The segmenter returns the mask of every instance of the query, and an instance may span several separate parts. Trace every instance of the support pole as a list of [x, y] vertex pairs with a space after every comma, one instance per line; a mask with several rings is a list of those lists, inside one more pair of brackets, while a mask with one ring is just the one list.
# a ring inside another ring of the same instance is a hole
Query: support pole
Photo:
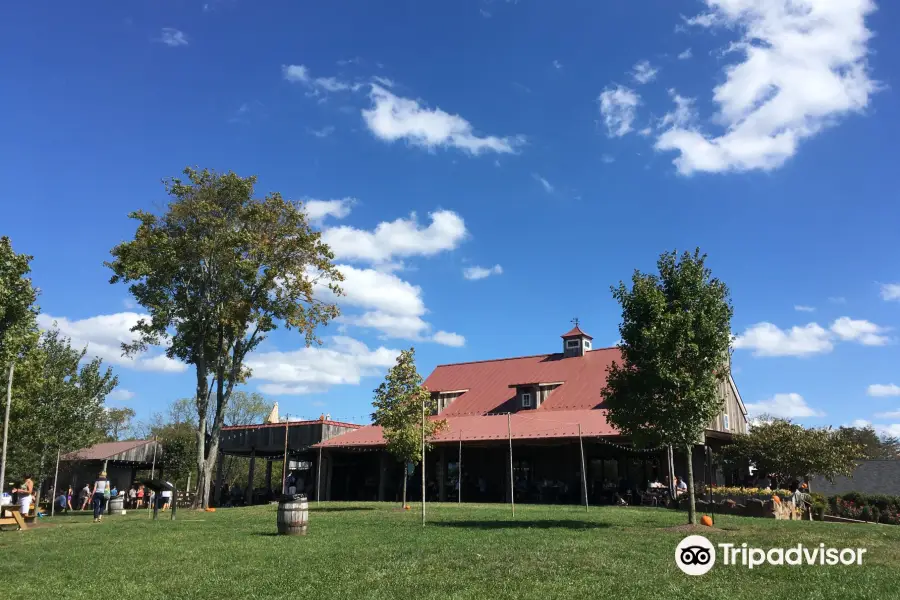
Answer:
[[462, 480], [462, 430], [460, 430], [459, 449], [458, 459], [457, 476], [457, 486], [458, 504], [461, 504]]
[[512, 512], [512, 516], [515, 517], [514, 485], [514, 479], [512, 448], [511, 427], [511, 413], [508, 413], [508, 428], [509, 450], [509, 465], [510, 497]]
[[322, 448], [320, 445], [319, 450], [317, 472], [316, 495], [316, 499], [317, 505], [320, 504], [321, 475], [322, 461]]
[[60, 449], [58, 449], [57, 457], [56, 466], [53, 485], [53, 490], [51, 500], [51, 518], [55, 513], [56, 495], [58, 479], [58, 475], [60, 459]]
[[11, 401], [11, 392], [13, 381], [15, 363], [13, 360], [10, 364], [7, 385], [5, 413], [3, 425], [2, 454], [0, 458], [0, 492], [5, 491], [6, 481], [6, 461], [7, 451], [8, 429]]
[[586, 477], [586, 469], [581, 425], [579, 422], [578, 427], [579, 443], [580, 447], [582, 482], [586, 512], [589, 508], [588, 491]]
[[425, 401], [423, 396], [422, 405], [422, 427], [421, 432], [422, 436], [421, 443], [421, 457], [422, 489], [422, 526], [425, 526], [426, 511], [425, 507], [426, 479], [426, 475], [425, 471], [426, 467], [425, 446]]
[[250, 461], [249, 467], [247, 488], [245, 492], [245, 503], [252, 506], [254, 501], [254, 495], [253, 497], [254, 487], [253, 487], [255, 476], [255, 467], [256, 457], [255, 448], [251, 448]]
[[289, 429], [289, 414], [286, 415], [285, 428], [285, 436], [284, 451], [283, 464], [282, 483], [281, 494], [287, 494], [286, 482], [288, 459], [288, 451]]

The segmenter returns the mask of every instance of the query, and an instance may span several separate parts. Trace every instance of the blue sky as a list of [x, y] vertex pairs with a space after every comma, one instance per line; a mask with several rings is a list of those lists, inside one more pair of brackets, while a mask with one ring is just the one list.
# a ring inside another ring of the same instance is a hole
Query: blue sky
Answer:
[[611, 2], [308, 2], [186, 1], [112, 3], [16, 3], [7, 9], [2, 48], [2, 231], [19, 251], [31, 254], [45, 325], [55, 319], [63, 331], [116, 365], [122, 388], [112, 403], [133, 406], [142, 419], [191, 391], [191, 373], [152, 352], [135, 360], [121, 359], [116, 349], [139, 312], [123, 287], [108, 285], [107, 252], [135, 231], [127, 212], [161, 207], [165, 200], [160, 180], [192, 165], [259, 175], [258, 191], [314, 200], [309, 206], [347, 274], [343, 321], [322, 330], [323, 348], [304, 351], [300, 337], [278, 331], [252, 357], [256, 376], [248, 386], [278, 400], [283, 414], [361, 419], [370, 413], [371, 392], [398, 349], [415, 344], [423, 375], [436, 364], [556, 351], [576, 315], [599, 347], [616, 343], [619, 312], [608, 288], [637, 268], [651, 270], [660, 251], [702, 247], [715, 273], [732, 288], [735, 378], [746, 403], [814, 425], [871, 421], [882, 431], [900, 432], [900, 273], [891, 243], [900, 222], [892, 176], [900, 119], [894, 90], [900, 42], [888, 35], [900, 22], [900, 7], [869, 2], [710, 0]]

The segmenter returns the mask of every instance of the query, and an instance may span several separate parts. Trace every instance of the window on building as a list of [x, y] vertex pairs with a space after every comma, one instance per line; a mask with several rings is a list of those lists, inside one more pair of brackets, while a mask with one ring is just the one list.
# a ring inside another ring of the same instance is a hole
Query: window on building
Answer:
[[588, 340], [584, 340], [584, 346], [585, 350], [590, 350], [591, 348], [591, 342]]
[[521, 400], [523, 408], [532, 408], [532, 398], [531, 393], [522, 393]]
[[578, 339], [571, 339], [566, 341], [566, 347], [570, 349], [576, 349], [580, 347], [580, 340]]
[[724, 428], [726, 431], [730, 430], [730, 425], [729, 416], [726, 412], [724, 415], [723, 424], [724, 422]]

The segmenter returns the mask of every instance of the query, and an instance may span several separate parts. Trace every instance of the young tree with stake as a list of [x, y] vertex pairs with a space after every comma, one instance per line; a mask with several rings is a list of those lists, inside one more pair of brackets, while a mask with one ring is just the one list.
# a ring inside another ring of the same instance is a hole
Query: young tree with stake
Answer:
[[679, 258], [674, 251], [661, 254], [657, 263], [659, 275], [634, 272], [631, 289], [621, 282], [612, 288], [613, 295], [622, 307], [622, 322], [620, 326], [622, 364], [611, 364], [603, 396], [608, 420], [638, 445], [667, 444], [686, 452], [689, 502], [689, 523], [697, 524], [692, 457], [693, 445], [702, 444], [706, 427], [722, 409], [723, 401], [718, 392], [718, 383], [729, 376], [729, 360], [732, 310], [727, 286], [713, 276], [705, 264], [706, 257], [698, 249], [693, 253], [686, 252]]
[[321, 286], [337, 296], [342, 275], [332, 263], [334, 256], [317, 231], [312, 230], [302, 204], [286, 200], [274, 192], [261, 199], [253, 199], [256, 178], [186, 168], [185, 179], [174, 178], [164, 182], [171, 201], [162, 216], [140, 211], [131, 214], [139, 223], [134, 239], [112, 249], [113, 260], [106, 264], [115, 272], [110, 283], [127, 282], [132, 296], [151, 315], [133, 328], [138, 340], [122, 347], [129, 354], [168, 341], [166, 355], [194, 366], [196, 379], [198, 495], [194, 506], [206, 507], [226, 409], [235, 386], [252, 375], [245, 365], [246, 358], [279, 323], [302, 333], [308, 346], [316, 341], [315, 330], [340, 314], [336, 305], [314, 297], [314, 289]]
[[446, 428], [446, 420], [423, 419], [423, 409], [429, 416], [433, 412], [436, 406], [415, 367], [415, 349], [411, 348], [401, 352], [397, 360], [397, 364], [390, 369], [385, 379], [374, 392], [373, 404], [375, 411], [372, 415], [373, 422], [381, 427], [388, 451], [403, 464], [403, 485], [402, 506], [406, 505], [408, 475], [406, 471], [407, 462], [417, 464], [423, 460], [423, 438], [426, 452], [430, 447], [428, 441], [437, 433]]

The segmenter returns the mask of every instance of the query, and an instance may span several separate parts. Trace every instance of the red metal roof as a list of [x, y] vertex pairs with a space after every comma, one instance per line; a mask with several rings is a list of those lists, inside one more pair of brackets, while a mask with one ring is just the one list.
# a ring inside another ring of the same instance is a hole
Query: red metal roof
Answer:
[[605, 387], [608, 366], [621, 357], [619, 349], [614, 347], [589, 351], [582, 356], [563, 357], [560, 353], [515, 358], [445, 365], [437, 366], [424, 384], [431, 391], [436, 392], [468, 389], [443, 411], [442, 417], [477, 415], [511, 411], [516, 392], [508, 386], [523, 382], [563, 383], [553, 391], [535, 412], [597, 408], [602, 402], [601, 390]]
[[93, 446], [69, 453], [60, 457], [61, 460], [108, 460], [135, 448], [151, 443], [154, 440], [134, 440], [132, 441], [123, 441], [100, 443]]
[[[580, 423], [583, 436], [590, 437], [618, 435], [617, 431], [606, 421], [606, 410], [569, 410], [543, 411], [539, 409], [519, 412], [509, 416], [509, 430], [507, 415], [446, 416], [448, 427], [433, 439], [433, 443], [451, 443], [463, 441], [507, 440], [511, 432], [512, 439], [532, 439], [577, 438]], [[375, 447], [384, 445], [381, 427], [372, 425], [348, 432], [316, 445], [326, 448], [359, 447]], [[444, 418], [443, 414], [434, 418]]]
[[589, 335], [582, 331], [577, 324], [575, 327], [565, 334], [561, 336], [563, 339], [573, 337], [585, 337], [592, 340], [592, 336]]
[[[619, 349], [615, 347], [588, 351], [582, 356], [565, 357], [560, 353], [444, 365], [438, 365], [424, 383], [431, 392], [467, 390], [455, 399], [437, 418], [446, 418], [450, 429], [436, 437], [435, 442], [463, 441], [504, 439], [508, 437], [506, 415], [497, 413], [514, 412], [511, 418], [513, 439], [529, 439], [563, 437], [577, 437], [577, 424], [582, 424], [582, 434], [588, 436], [617, 435], [618, 431], [606, 422], [606, 411], [598, 409], [603, 401], [601, 391], [605, 387], [608, 366], [622, 358]], [[552, 391], [538, 409], [515, 412], [516, 385], [523, 382], [561, 384]], [[323, 447], [377, 446], [384, 444], [380, 427], [370, 425], [341, 435], [322, 443]]]

